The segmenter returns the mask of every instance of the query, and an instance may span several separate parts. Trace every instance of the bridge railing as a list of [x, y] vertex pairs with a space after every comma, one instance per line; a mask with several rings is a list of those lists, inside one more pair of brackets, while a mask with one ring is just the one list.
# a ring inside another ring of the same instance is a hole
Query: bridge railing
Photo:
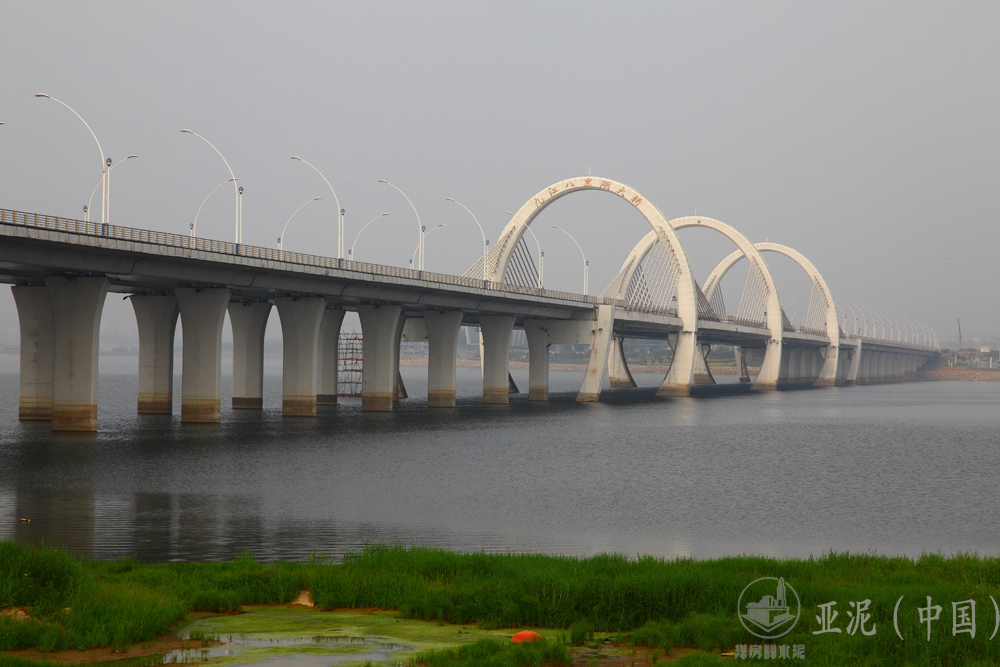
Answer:
[[624, 300], [518, 286], [504, 283], [452, 275], [342, 259], [191, 236], [169, 232], [161, 232], [130, 227], [6, 209], [0, 209], [0, 229], [5, 225], [28, 227], [85, 236], [105, 238], [214, 253], [321, 268], [336, 269], [450, 285], [485, 289], [499, 292], [526, 295], [592, 304], [627, 306]]

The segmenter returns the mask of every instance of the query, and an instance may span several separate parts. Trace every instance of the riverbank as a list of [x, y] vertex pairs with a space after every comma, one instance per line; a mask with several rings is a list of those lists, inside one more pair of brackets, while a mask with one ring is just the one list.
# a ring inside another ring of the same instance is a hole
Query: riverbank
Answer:
[[[466, 625], [502, 638], [522, 628], [540, 628], [571, 643], [590, 644], [592, 632], [613, 646], [659, 646], [666, 650], [687, 647], [724, 655], [763, 643], [743, 626], [735, 612], [747, 585], [761, 578], [774, 577], [762, 590], [771, 590], [780, 576], [796, 599], [800, 616], [790, 633], [771, 642], [777, 646], [800, 647], [812, 664], [877, 664], [881, 665], [990, 664], [1000, 657], [1000, 644], [990, 641], [995, 598], [1000, 597], [1000, 559], [994, 557], [926, 555], [918, 559], [869, 555], [830, 554], [821, 558], [779, 560], [760, 557], [736, 557], [705, 561], [607, 555], [585, 558], [483, 553], [461, 554], [432, 549], [371, 546], [335, 565], [314, 557], [310, 562], [261, 565], [248, 555], [229, 563], [141, 564], [133, 560], [99, 562], [78, 560], [58, 550], [0, 542], [0, 609], [20, 609], [22, 616], [0, 615], [0, 651], [39, 650], [54, 656], [56, 651], [107, 647], [124, 652], [193, 623], [191, 615], [245, 612], [253, 605], [289, 605], [308, 589], [317, 614], [330, 610], [392, 610], [392, 619], [430, 622], [457, 636]], [[946, 610], [973, 599], [980, 613], [978, 634], [954, 637], [949, 622], [941, 621], [928, 642], [916, 608], [929, 596]], [[852, 601], [868, 604], [871, 635], [847, 632]], [[842, 611], [836, 624], [843, 632], [819, 633], [830, 602]], [[923, 641], [901, 641], [894, 631], [894, 622], [904, 637]], [[461, 664], [456, 654], [448, 664]]]
[[968, 381], [981, 382], [1000, 381], [1000, 369], [977, 369], [962, 367], [934, 366], [930, 367], [922, 366], [918, 368], [918, 379], [932, 381]]

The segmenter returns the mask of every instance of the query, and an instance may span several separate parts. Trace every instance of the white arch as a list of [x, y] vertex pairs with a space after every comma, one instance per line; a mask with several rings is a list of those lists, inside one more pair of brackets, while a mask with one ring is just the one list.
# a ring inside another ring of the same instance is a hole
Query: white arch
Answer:
[[539, 192], [518, 209], [502, 232], [487, 260], [487, 280], [502, 281], [513, 251], [525, 231], [542, 210], [556, 200], [571, 193], [586, 190], [606, 191], [628, 201], [649, 223], [655, 236], [665, 247], [670, 249], [678, 265], [677, 300], [677, 312], [682, 325], [674, 355], [675, 360], [659, 391], [658, 395], [688, 395], [693, 381], [694, 357], [696, 352], [697, 324], [697, 300], [695, 284], [687, 257], [674, 230], [660, 210], [637, 191], [626, 185], [610, 179], [588, 176], [582, 176], [557, 182]]
[[[833, 298], [825, 279], [811, 262], [798, 251], [790, 247], [775, 243], [762, 242], [754, 244], [756, 249], [762, 252], [773, 252], [785, 255], [797, 263], [807, 274], [820, 291], [826, 303], [825, 313], [826, 327], [826, 334], [830, 342], [824, 364], [816, 381], [816, 386], [831, 386], [835, 383], [840, 334], [839, 320]], [[742, 252], [736, 251], [722, 261], [712, 272], [706, 282], [705, 294], [709, 300], [723, 277], [743, 256]]]
[[[776, 387], [780, 365], [783, 331], [782, 312], [778, 292], [769, 268], [757, 249], [743, 234], [728, 224], [715, 219], [703, 216], [687, 216], [668, 221], [674, 231], [691, 227], [703, 227], [719, 232], [733, 242], [740, 249], [733, 252], [740, 257], [745, 257], [756, 265], [768, 291], [768, 298], [766, 310], [766, 326], [771, 334], [760, 371], [754, 384], [755, 389], [772, 389]], [[641, 262], [652, 249], [657, 240], [657, 235], [650, 231], [630, 252], [612, 285], [616, 293], [611, 296], [623, 299], [630, 283]], [[710, 299], [710, 282], [706, 282], [705, 296]]]

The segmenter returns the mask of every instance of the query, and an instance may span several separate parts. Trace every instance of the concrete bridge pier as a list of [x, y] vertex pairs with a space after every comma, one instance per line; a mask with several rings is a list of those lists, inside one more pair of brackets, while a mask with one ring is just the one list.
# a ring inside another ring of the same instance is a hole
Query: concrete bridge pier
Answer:
[[338, 404], [339, 344], [339, 338], [342, 325], [346, 313], [343, 309], [327, 307], [324, 311], [321, 319], [317, 349], [318, 356], [316, 365], [318, 376], [316, 381], [317, 391], [316, 401], [317, 405], [334, 405]]
[[631, 388], [637, 386], [631, 373], [626, 360], [623, 347], [624, 342], [624, 338], [620, 336], [613, 336], [609, 353], [607, 366], [610, 383], [612, 388]]
[[52, 307], [54, 340], [52, 428], [58, 431], [97, 431], [97, 391], [100, 318], [110, 281], [103, 277], [47, 277], [45, 281]]
[[845, 378], [845, 385], [850, 386], [855, 385], [858, 381], [862, 355], [862, 342], [858, 339], [856, 348], [850, 352], [848, 368]]
[[283, 416], [315, 416], [317, 401], [316, 363], [320, 326], [327, 301], [322, 297], [297, 297], [287, 296], [274, 299], [281, 323], [283, 342], [283, 389], [282, 412]]
[[529, 349], [529, 401], [548, 401], [549, 353], [550, 341], [543, 322], [535, 321], [526, 321], [524, 327]]
[[204, 423], [216, 423], [220, 421], [221, 337], [231, 290], [224, 288], [205, 288], [189, 287], [174, 289], [181, 315], [183, 339], [182, 380], [182, 401], [181, 422]]
[[464, 316], [461, 311], [429, 312], [424, 313], [424, 321], [427, 333], [428, 347], [428, 407], [454, 407], [456, 403], [456, 372], [458, 339]]
[[18, 285], [11, 288], [17, 309], [20, 327], [20, 392], [18, 417], [22, 420], [52, 420], [53, 400], [54, 342], [53, 312], [48, 290], [44, 285]]
[[739, 382], [743, 384], [749, 384], [751, 381], [747, 367], [746, 354], [746, 348], [741, 346], [734, 346], [734, 356], [736, 363]]
[[590, 357], [581, 388], [576, 399], [579, 402], [594, 402], [599, 400], [600, 393], [608, 364], [609, 351], [611, 347], [615, 307], [611, 305], [598, 305], [595, 309], [591, 332], [591, 352]]
[[398, 400], [408, 398], [408, 394], [401, 376], [399, 365], [402, 338], [406, 323], [408, 318], [401, 311], [395, 335], [392, 357], [394, 379], [393, 396], [393, 402], [397, 402]]
[[365, 305], [357, 307], [363, 334], [362, 411], [392, 411], [396, 390], [397, 369], [398, 358], [394, 354], [397, 348], [395, 342], [400, 335], [402, 308], [397, 305]]
[[913, 381], [917, 379], [917, 374], [918, 358], [914, 355], [906, 355], [907, 362], [905, 368], [905, 379], [908, 381]]
[[489, 404], [505, 404], [509, 402], [510, 383], [509, 378], [509, 352], [510, 338], [515, 320], [514, 316], [485, 315], [479, 317], [483, 342], [483, 402]]
[[780, 340], [770, 339], [767, 344], [758, 374], [751, 388], [757, 391], [769, 391], [776, 390], [779, 382], [788, 382], [788, 353]]
[[695, 385], [713, 385], [717, 383], [712, 375], [708, 365], [707, 358], [711, 351], [711, 344], [699, 344], [695, 355], [694, 364], [693, 380]]
[[[841, 356], [839, 346], [835, 344], [830, 344], [825, 351], [825, 355], [822, 355], [817, 359], [821, 364], [814, 376], [815, 376], [814, 386], [821, 387], [830, 387], [838, 385], [838, 377], [842, 377], [840, 358]], [[813, 355], [820, 355], [818, 349]]]
[[694, 382], [694, 372], [695, 358], [698, 353], [697, 346], [697, 334], [693, 331], [680, 331], [673, 337], [667, 337], [673, 349], [673, 358], [669, 370], [655, 395], [662, 397], [678, 397], [689, 396]]
[[808, 357], [804, 358], [804, 350], [801, 348], [790, 348], [788, 356], [789, 363], [788, 366], [788, 376], [787, 380], [790, 384], [803, 382], [804, 375], [803, 370], [803, 363], [808, 364]]
[[141, 414], [172, 414], [174, 374], [174, 341], [179, 310], [176, 297], [172, 294], [132, 294], [130, 299], [137, 321], [139, 341], [138, 403], [137, 412]]
[[859, 357], [859, 365], [858, 374], [856, 379], [856, 383], [862, 385], [870, 384], [872, 382], [873, 364], [873, 352], [859, 347], [858, 353]]
[[233, 336], [233, 376], [232, 409], [262, 409], [264, 338], [267, 322], [272, 306], [269, 302], [232, 301], [227, 305]]
[[900, 353], [892, 353], [892, 373], [894, 382], [901, 382], [905, 380], [904, 355]]
[[[791, 354], [791, 348], [787, 346], [782, 346], [780, 354], [780, 366], [778, 370], [776, 385], [781, 384], [788, 384], [790, 376]], [[763, 366], [768, 361], [767, 356], [767, 352], [762, 363], [761, 372], [763, 372]], [[755, 386], [760, 382], [760, 377], [758, 374], [758, 381]]]
[[876, 376], [875, 381], [879, 383], [886, 383], [889, 379], [888, 356], [885, 352], [876, 352]]

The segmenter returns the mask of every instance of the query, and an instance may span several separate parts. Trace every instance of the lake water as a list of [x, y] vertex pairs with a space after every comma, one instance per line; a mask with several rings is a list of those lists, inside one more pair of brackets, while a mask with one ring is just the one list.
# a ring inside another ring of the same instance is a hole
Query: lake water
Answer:
[[[136, 375], [101, 374], [98, 434], [53, 434], [48, 423], [17, 422], [17, 373], [0, 374], [0, 539], [51, 542], [100, 560], [135, 554], [144, 561], [229, 560], [246, 548], [263, 560], [303, 559], [314, 553], [339, 555], [375, 541], [435, 546], [462, 551], [524, 551], [579, 555], [610, 552], [703, 558], [748, 553], [782, 556], [817, 556], [830, 550], [918, 555], [924, 551], [1000, 553], [1000, 383], [919, 383], [662, 400], [652, 395], [662, 375], [639, 375], [640, 389], [606, 393], [601, 403], [577, 404], [573, 399], [583, 373], [552, 371], [553, 401], [536, 404], [517, 394], [506, 407], [481, 405], [479, 369], [458, 369], [459, 404], [456, 410], [426, 409], [426, 368], [402, 368], [410, 396], [392, 413], [361, 413], [359, 398], [320, 408], [318, 418], [283, 418], [280, 413], [280, 376], [265, 377], [265, 411], [224, 411], [220, 425], [181, 425], [179, 417], [135, 415]], [[514, 371], [515, 382], [526, 389], [527, 371]], [[102, 372], [117, 368], [102, 359]]]

